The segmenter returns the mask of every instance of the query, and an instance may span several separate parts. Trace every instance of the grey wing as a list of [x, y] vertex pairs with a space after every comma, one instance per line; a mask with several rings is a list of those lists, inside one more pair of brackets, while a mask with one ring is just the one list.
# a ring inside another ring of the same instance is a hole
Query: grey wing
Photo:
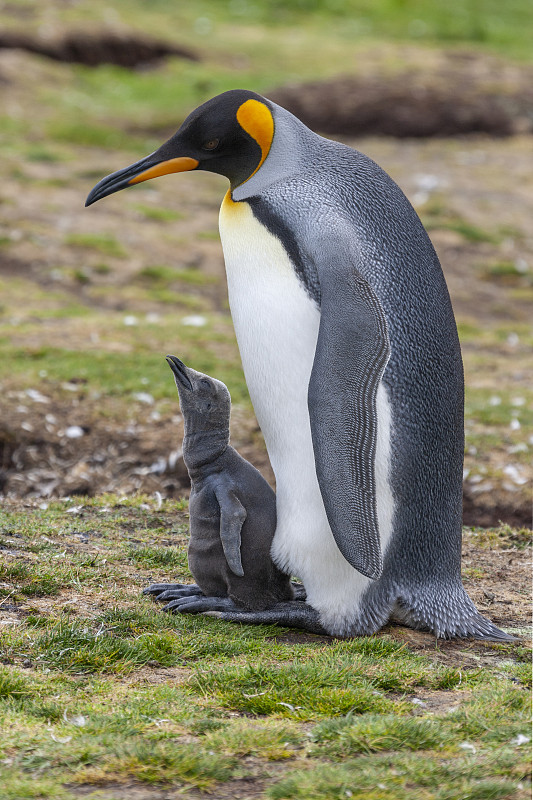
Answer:
[[341, 553], [356, 570], [373, 579], [379, 578], [382, 570], [382, 557], [377, 517], [375, 478], [375, 463], [377, 432], [376, 398], [378, 387], [390, 354], [386, 319], [379, 300], [370, 285], [357, 273], [359, 255], [343, 244], [328, 249], [326, 257], [323, 242], [319, 256], [315, 255], [321, 290], [321, 317], [315, 357], [309, 387], [308, 402], [317, 476], [327, 516], [333, 535]]
[[227, 487], [221, 486], [214, 491], [220, 507], [220, 537], [224, 553], [228, 566], [235, 575], [242, 577], [244, 573], [242, 565], [240, 549], [241, 545], [241, 530], [247, 515], [245, 509], [233, 491]]

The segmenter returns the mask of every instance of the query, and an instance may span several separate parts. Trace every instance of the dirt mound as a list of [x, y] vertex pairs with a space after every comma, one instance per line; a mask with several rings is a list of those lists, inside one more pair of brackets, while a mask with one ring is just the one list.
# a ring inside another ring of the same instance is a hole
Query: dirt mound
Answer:
[[490, 504], [485, 500], [481, 501], [472, 494], [470, 488], [465, 484], [463, 496], [463, 524], [470, 527], [496, 527], [500, 522], [518, 528], [533, 528], [531, 508], [528, 503], [523, 501], [513, 504], [503, 493], [499, 496], [497, 491], [492, 498]]
[[517, 133], [533, 132], [533, 72], [530, 67], [514, 67], [489, 57], [469, 54], [448, 54], [425, 70], [420, 64], [388, 76], [383, 71], [361, 77], [341, 77], [327, 81], [285, 86], [269, 92], [269, 97], [292, 112], [311, 128], [326, 134], [351, 136], [380, 135], [399, 138], [412, 137], [446, 137], [484, 133], [493, 136], [507, 136]]
[[93, 67], [103, 64], [113, 64], [132, 69], [140, 66], [156, 64], [167, 56], [174, 56], [195, 61], [199, 60], [198, 55], [188, 49], [166, 42], [151, 39], [138, 34], [109, 31], [87, 33], [79, 31], [69, 32], [57, 39], [46, 39], [18, 32], [0, 31], [0, 49], [19, 49], [47, 57], [56, 61], [78, 63]]

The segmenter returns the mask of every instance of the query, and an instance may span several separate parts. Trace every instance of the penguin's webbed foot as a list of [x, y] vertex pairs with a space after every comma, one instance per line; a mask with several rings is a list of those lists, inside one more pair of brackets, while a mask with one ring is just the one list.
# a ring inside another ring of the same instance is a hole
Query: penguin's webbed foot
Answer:
[[198, 584], [175, 584], [161, 583], [159, 584], [152, 584], [143, 590], [143, 594], [153, 596], [159, 602], [184, 598], [193, 598], [199, 596], [204, 596]]
[[174, 613], [190, 613], [195, 614], [216, 612], [217, 617], [220, 612], [237, 612], [240, 610], [231, 599], [227, 597], [218, 597], [214, 596], [208, 597], [202, 595], [200, 596], [186, 596], [172, 600], [168, 604], [163, 607], [163, 611]]
[[189, 596], [171, 600], [162, 610], [166, 612], [184, 614], [203, 614], [227, 621], [243, 624], [254, 625], [276, 625], [284, 627], [300, 629], [318, 635], [328, 635], [326, 630], [320, 625], [318, 612], [307, 604], [299, 600], [281, 602], [269, 609], [261, 611], [248, 611], [238, 606], [229, 597], [197, 597]]
[[256, 612], [252, 612], [237, 608], [229, 610], [216, 610], [207, 613], [222, 620], [251, 625], [276, 625], [284, 627], [300, 629], [318, 635], [329, 635], [320, 623], [318, 612], [308, 604], [299, 600], [293, 600], [278, 603], [270, 609]]

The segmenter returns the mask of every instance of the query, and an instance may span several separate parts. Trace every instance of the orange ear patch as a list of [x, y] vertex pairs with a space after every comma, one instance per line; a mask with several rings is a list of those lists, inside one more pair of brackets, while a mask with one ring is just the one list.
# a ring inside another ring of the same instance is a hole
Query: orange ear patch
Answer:
[[153, 166], [131, 179], [127, 184], [130, 185], [146, 181], [150, 179], [168, 174], [193, 170], [198, 166], [199, 162], [195, 159], [187, 157], [180, 157], [167, 160]]
[[237, 113], [237, 120], [241, 126], [259, 145], [262, 152], [262, 156], [259, 164], [250, 177], [257, 172], [265, 160], [270, 150], [274, 134], [274, 121], [271, 112], [265, 104], [254, 99], [249, 99], [238, 108]]

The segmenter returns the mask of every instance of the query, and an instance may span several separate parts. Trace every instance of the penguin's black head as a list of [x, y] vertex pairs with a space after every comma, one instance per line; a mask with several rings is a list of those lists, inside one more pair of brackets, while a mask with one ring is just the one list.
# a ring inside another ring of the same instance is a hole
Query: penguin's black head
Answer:
[[224, 175], [229, 179], [232, 189], [241, 184], [257, 171], [267, 156], [274, 136], [274, 122], [271, 104], [258, 94], [245, 90], [231, 90], [215, 97], [199, 107], [189, 115], [177, 132], [155, 152], [135, 163], [106, 177], [93, 188], [86, 200], [86, 206], [124, 188], [166, 174], [194, 170], [206, 170]]
[[231, 404], [230, 394], [224, 383], [192, 369], [175, 356], [167, 355], [166, 359], [173, 373], [180, 398], [180, 404], [184, 419], [186, 435], [197, 433], [228, 431], [229, 438], [229, 424]]

